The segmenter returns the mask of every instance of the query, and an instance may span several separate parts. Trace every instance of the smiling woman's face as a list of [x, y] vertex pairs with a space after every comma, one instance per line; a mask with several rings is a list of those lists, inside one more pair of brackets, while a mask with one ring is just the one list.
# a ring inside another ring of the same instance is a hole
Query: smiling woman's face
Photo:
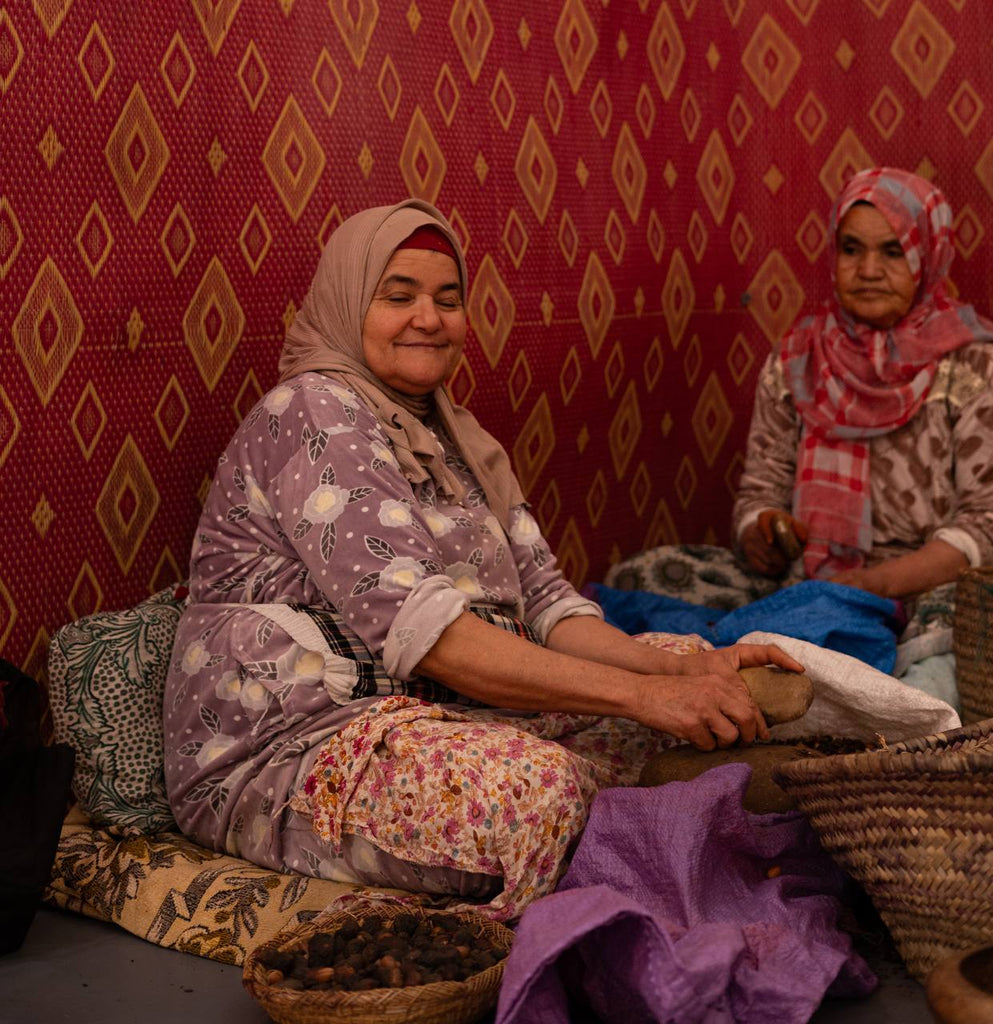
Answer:
[[364, 358], [371, 371], [394, 390], [413, 396], [427, 395], [441, 385], [454, 371], [465, 340], [467, 323], [458, 266], [450, 256], [433, 250], [401, 249], [393, 254], [380, 279], [364, 320], [362, 337]]
[[841, 306], [859, 321], [880, 329], [890, 328], [904, 317], [911, 307], [916, 290], [916, 284], [899, 240], [888, 222], [876, 208], [864, 203], [856, 203], [844, 216], [838, 230], [836, 266], [836, 289]]

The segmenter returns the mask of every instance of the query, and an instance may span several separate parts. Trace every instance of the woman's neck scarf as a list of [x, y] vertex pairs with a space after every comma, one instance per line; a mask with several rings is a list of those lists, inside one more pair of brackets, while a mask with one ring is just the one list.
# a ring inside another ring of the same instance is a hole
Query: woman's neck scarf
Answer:
[[781, 355], [785, 376], [802, 424], [794, 497], [794, 515], [809, 525], [810, 539], [803, 556], [807, 577], [828, 577], [844, 569], [862, 566], [872, 547], [869, 439], [901, 427], [917, 413], [929, 393], [940, 357], [975, 340], [993, 340], [993, 324], [978, 316], [974, 308], [947, 296], [947, 275], [953, 257], [952, 212], [942, 193], [929, 182], [904, 170], [877, 167], [852, 176], [832, 208], [829, 229], [832, 285], [836, 285], [835, 264], [838, 227], [855, 202], [868, 202], [884, 216], [899, 240], [916, 284], [915, 298], [909, 312], [893, 327], [880, 330], [859, 321], [841, 308], [836, 292], [819, 313], [802, 319], [782, 341]]
[[373, 374], [365, 362], [362, 337], [364, 318], [383, 272], [395, 250], [420, 227], [429, 226], [444, 234], [454, 250], [465, 300], [467, 289], [467, 270], [459, 241], [448, 221], [430, 203], [413, 199], [395, 205], [368, 209], [348, 218], [335, 230], [324, 249], [309, 292], [287, 333], [279, 363], [280, 383], [309, 370], [329, 374], [357, 392], [371, 408], [395, 451], [401, 471], [413, 485], [430, 479], [449, 500], [461, 501], [465, 491], [447, 466], [436, 439], [422, 421], [433, 411], [483, 489], [490, 509], [506, 529], [511, 507], [525, 501], [505, 450], [465, 408], [454, 404], [443, 386], [424, 397], [411, 397], [394, 390]]

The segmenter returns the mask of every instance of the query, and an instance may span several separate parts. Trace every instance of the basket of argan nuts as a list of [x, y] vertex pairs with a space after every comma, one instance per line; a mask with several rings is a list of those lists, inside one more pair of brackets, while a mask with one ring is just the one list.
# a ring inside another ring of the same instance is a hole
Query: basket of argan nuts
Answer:
[[426, 1024], [469, 1024], [480, 1019], [496, 1005], [506, 957], [514, 938], [511, 929], [471, 912], [435, 911], [398, 904], [365, 901], [321, 916], [281, 933], [252, 951], [244, 963], [243, 984], [277, 1024], [389, 1024], [394, 1021]]

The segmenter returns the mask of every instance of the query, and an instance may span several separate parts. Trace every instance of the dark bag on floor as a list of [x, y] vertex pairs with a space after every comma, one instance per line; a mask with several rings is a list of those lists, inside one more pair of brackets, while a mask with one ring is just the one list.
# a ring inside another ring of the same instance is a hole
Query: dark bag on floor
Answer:
[[47, 747], [42, 744], [40, 730], [43, 703], [41, 690], [36, 682], [7, 661], [0, 659], [0, 955], [17, 950], [23, 942], [49, 879], [69, 795], [75, 754], [70, 746], [62, 743]]

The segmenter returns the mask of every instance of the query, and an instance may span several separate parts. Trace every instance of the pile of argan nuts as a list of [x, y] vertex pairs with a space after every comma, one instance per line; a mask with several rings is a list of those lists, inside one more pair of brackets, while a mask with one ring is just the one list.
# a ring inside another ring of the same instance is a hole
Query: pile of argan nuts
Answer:
[[270, 985], [293, 990], [362, 991], [380, 988], [398, 988], [442, 981], [461, 981], [498, 963], [505, 955], [479, 927], [469, 927], [458, 916], [446, 914], [420, 915], [401, 913], [392, 917], [368, 915], [359, 920], [350, 919], [332, 932], [316, 932], [305, 948], [271, 952], [261, 958], [261, 963], [267, 970], [266, 981]]

